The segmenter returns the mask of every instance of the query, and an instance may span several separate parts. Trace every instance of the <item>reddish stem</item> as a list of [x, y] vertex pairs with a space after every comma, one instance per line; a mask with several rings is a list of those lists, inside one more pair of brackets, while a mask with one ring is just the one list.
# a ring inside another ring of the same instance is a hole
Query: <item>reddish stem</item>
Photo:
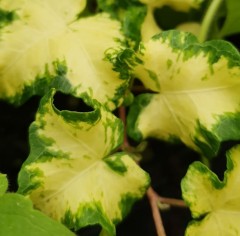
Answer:
[[[159, 196], [152, 188], [151, 186], [147, 191], [147, 196], [149, 200], [151, 206], [152, 212], [153, 217], [157, 233], [158, 236], [166, 236], [166, 235], [162, 220], [158, 204], [159, 202], [170, 205], [170, 206], [181, 207], [187, 207], [183, 200], [176, 199], [172, 198], [167, 198]], [[123, 106], [119, 108], [119, 118], [123, 121], [124, 125], [124, 141], [121, 149], [123, 150], [132, 148], [129, 144], [126, 129], [126, 110]]]
[[163, 224], [160, 212], [158, 206], [158, 196], [152, 188], [150, 187], [147, 191], [147, 195], [151, 206], [153, 218], [157, 233], [158, 236], [166, 236], [165, 230]]
[[158, 200], [162, 203], [167, 204], [171, 206], [183, 208], [187, 208], [187, 206], [184, 201], [179, 199], [171, 198], [162, 197], [158, 195]]

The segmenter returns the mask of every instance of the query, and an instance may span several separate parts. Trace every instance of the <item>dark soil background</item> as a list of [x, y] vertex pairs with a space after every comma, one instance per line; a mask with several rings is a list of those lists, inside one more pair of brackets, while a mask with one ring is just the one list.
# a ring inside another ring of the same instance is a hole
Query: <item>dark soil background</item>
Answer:
[[[28, 128], [30, 124], [34, 119], [35, 115], [40, 99], [39, 97], [33, 97], [20, 107], [16, 108], [4, 102], [0, 102], [0, 172], [8, 174], [9, 184], [9, 191], [16, 191], [17, 187], [17, 175], [23, 162], [27, 157], [29, 153], [28, 134]], [[180, 182], [185, 174], [190, 163], [199, 159], [199, 155], [188, 149], [182, 145], [171, 145], [155, 140], [148, 140], [148, 146], [143, 154], [144, 158], [141, 164], [142, 168], [150, 174], [152, 182], [152, 187], [161, 195], [165, 197], [181, 198]], [[142, 236], [155, 236], [156, 233], [151, 213], [150, 206], [146, 197], [135, 204], [131, 212], [128, 216], [117, 228], [117, 236], [131, 236], [135, 235]], [[161, 212], [166, 232], [168, 236], [182, 236], [187, 225], [191, 218], [190, 212], [186, 209], [172, 208], [169, 210]], [[212, 161], [212, 169], [222, 178], [226, 166], [225, 159], [225, 151], [236, 143], [227, 142], [223, 144], [218, 158]], [[79, 231], [78, 234], [85, 236], [93, 236], [98, 235], [99, 227], [89, 227]], [[239, 48], [240, 43], [240, 35], [227, 38]], [[67, 100], [56, 100], [59, 106]]]

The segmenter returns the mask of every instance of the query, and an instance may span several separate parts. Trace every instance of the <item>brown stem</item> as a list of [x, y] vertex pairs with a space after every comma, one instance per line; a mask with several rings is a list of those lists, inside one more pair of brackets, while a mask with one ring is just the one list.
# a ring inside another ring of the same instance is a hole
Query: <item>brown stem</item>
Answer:
[[[166, 236], [165, 230], [163, 224], [160, 212], [158, 203], [160, 202], [171, 206], [182, 207], [186, 207], [186, 206], [183, 200], [162, 197], [157, 194], [153, 189], [151, 186], [147, 191], [147, 196], [149, 200], [151, 206], [152, 212], [153, 217], [157, 233], [158, 236]], [[123, 150], [131, 148], [129, 144], [126, 129], [126, 110], [124, 106], [120, 107], [118, 111], [119, 113], [119, 118], [123, 121], [124, 125], [124, 140], [123, 144], [121, 148]]]
[[147, 195], [151, 206], [152, 212], [153, 217], [157, 233], [158, 236], [166, 236], [165, 229], [164, 229], [162, 220], [160, 212], [158, 206], [158, 196], [152, 188], [151, 186], [147, 191]]
[[167, 204], [171, 206], [185, 208], [187, 208], [187, 206], [184, 201], [179, 199], [171, 198], [162, 197], [158, 195], [158, 200], [162, 203]]

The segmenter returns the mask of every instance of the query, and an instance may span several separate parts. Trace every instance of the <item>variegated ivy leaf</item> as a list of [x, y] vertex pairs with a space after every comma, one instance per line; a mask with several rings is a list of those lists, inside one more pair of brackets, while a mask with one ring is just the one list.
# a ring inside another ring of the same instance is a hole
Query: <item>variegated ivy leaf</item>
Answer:
[[135, 76], [141, 80], [145, 86], [155, 93], [149, 94], [142, 94], [136, 98], [130, 110], [128, 118], [128, 127], [129, 135], [137, 140], [149, 137], [154, 137], [165, 140], [180, 140], [188, 146], [203, 153], [206, 157], [211, 157], [215, 156], [219, 148], [220, 142], [226, 140], [238, 140], [240, 137], [240, 68], [240, 57], [238, 52], [233, 46], [226, 42], [220, 40], [207, 42], [200, 45], [192, 34], [175, 31], [168, 31], [154, 37], [148, 42], [141, 45], [140, 50], [137, 56], [138, 61], [143, 61], [139, 65], [135, 67]]
[[192, 163], [189, 168], [186, 175], [183, 179], [181, 184], [183, 196], [184, 199], [189, 206], [194, 219], [188, 226], [186, 232], [186, 236], [199, 236], [222, 235], [226, 236], [235, 235], [240, 235], [240, 227], [239, 223], [240, 217], [240, 193], [239, 189], [240, 181], [240, 146], [237, 146], [229, 151], [227, 155], [227, 169], [224, 175], [223, 181], [220, 181], [217, 176], [206, 167], [206, 166], [199, 162]]
[[23, 167], [19, 176], [19, 192], [28, 195], [33, 202], [35, 207], [55, 219], [64, 223], [70, 228], [78, 229], [88, 225], [100, 224], [108, 235], [115, 235], [115, 226], [129, 211], [134, 201], [142, 197], [149, 184], [149, 180], [148, 176], [132, 159], [127, 153], [114, 153], [114, 150], [122, 143], [123, 135], [123, 129], [122, 122], [111, 113], [106, 111], [104, 107], [99, 107], [92, 111], [83, 113], [81, 112], [59, 111], [53, 104], [53, 96], [55, 91], [50, 92], [52, 93], [43, 97], [36, 119], [30, 127], [30, 138], [31, 152]]
[[[112, 47], [120, 47], [123, 37], [120, 31], [120, 23], [111, 19], [107, 14], [96, 14], [95, 16], [77, 19], [77, 15], [83, 10], [86, 4], [86, 0], [62, 0], [61, 2], [54, 0], [38, 0], [34, 1], [30, 0], [17, 0], [9, 1], [5, 0], [0, 2], [0, 8], [10, 11], [14, 11], [16, 16], [14, 21], [0, 30], [1, 37], [0, 44], [0, 98], [5, 99], [16, 104], [20, 104], [29, 97], [34, 94], [44, 94], [45, 90], [52, 86], [58, 85], [59, 89], [63, 89], [66, 85], [71, 93], [77, 96], [86, 91], [88, 95], [106, 105], [109, 109], [113, 109], [121, 103], [123, 99], [123, 95], [128, 83], [127, 79], [118, 78], [117, 73], [112, 70], [111, 66], [107, 61], [103, 59], [105, 50]], [[58, 83], [59, 77], [63, 79]], [[59, 69], [59, 65], [65, 70]]]

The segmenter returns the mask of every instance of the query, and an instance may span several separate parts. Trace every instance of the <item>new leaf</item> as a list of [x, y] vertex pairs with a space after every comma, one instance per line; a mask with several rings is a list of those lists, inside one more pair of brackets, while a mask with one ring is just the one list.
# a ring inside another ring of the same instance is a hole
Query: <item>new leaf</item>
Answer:
[[216, 175], [200, 162], [193, 163], [189, 168], [186, 175], [183, 179], [181, 184], [183, 196], [184, 199], [189, 206], [194, 220], [189, 225], [186, 231], [186, 235], [202, 236], [221, 235], [240, 235], [240, 229], [239, 223], [240, 217], [240, 193], [239, 189], [240, 181], [240, 146], [237, 146], [229, 151], [227, 155], [227, 169], [224, 175], [223, 181], [220, 181]]
[[190, 34], [176, 31], [168, 31], [154, 37], [148, 42], [141, 45], [140, 50], [137, 55], [138, 61], [142, 61], [134, 68], [134, 75], [142, 81], [145, 87], [153, 91], [151, 94], [142, 94], [136, 98], [131, 107], [128, 119], [128, 131], [130, 136], [137, 140], [149, 137], [154, 137], [165, 140], [180, 140], [188, 146], [202, 153], [208, 157], [212, 157], [217, 154], [221, 141], [230, 140], [238, 140], [240, 137], [240, 68], [240, 57], [238, 51], [230, 44], [221, 40], [207, 42], [200, 45], [194, 36]]
[[59, 111], [53, 104], [54, 90], [43, 98], [35, 121], [30, 128], [30, 136], [31, 152], [20, 174], [19, 181], [19, 192], [29, 195], [34, 204], [34, 206], [53, 218], [64, 223], [71, 228], [78, 229], [88, 225], [100, 224], [104, 230], [110, 235], [115, 235], [115, 226], [129, 211], [134, 201], [142, 197], [149, 183], [148, 175], [136, 164], [128, 154], [124, 153], [115, 153], [113, 152], [122, 142], [123, 127], [121, 121], [101, 106], [90, 112], [81, 112]]

